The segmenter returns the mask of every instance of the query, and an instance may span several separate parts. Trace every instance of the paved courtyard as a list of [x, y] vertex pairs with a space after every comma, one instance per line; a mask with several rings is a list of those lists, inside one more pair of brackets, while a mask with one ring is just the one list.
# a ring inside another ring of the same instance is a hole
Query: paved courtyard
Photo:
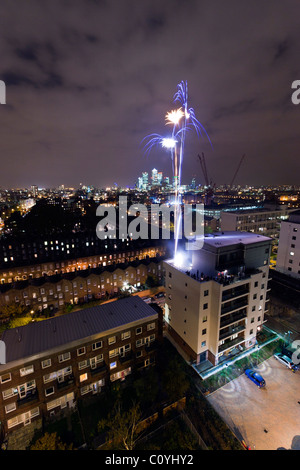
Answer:
[[266, 389], [260, 389], [251, 381], [244, 374], [216, 391], [209, 396], [208, 400], [232, 430], [238, 438], [245, 441], [246, 445], [250, 446], [252, 450], [265, 450], [288, 449], [300, 450], [300, 371], [294, 373], [272, 357], [256, 368], [266, 381]]

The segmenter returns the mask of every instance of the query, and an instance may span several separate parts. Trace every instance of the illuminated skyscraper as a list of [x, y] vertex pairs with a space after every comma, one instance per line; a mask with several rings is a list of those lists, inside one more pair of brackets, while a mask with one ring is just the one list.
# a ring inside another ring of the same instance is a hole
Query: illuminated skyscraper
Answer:
[[158, 172], [157, 177], [158, 184], [161, 185], [163, 178], [163, 174], [162, 172]]
[[152, 171], [152, 177], [151, 175], [152, 185], [157, 185], [158, 183], [158, 173], [157, 169], [154, 168]]
[[148, 189], [149, 182], [148, 179], [148, 172], [144, 172], [142, 173], [143, 185], [143, 189], [146, 190]]

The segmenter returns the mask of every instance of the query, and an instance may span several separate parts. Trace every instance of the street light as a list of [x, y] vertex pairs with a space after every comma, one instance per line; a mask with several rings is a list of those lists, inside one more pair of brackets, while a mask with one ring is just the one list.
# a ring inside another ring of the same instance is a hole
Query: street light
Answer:
[[287, 344], [288, 346], [290, 342], [290, 335], [292, 332], [288, 330], [288, 332], [285, 332], [284, 335], [288, 335]]

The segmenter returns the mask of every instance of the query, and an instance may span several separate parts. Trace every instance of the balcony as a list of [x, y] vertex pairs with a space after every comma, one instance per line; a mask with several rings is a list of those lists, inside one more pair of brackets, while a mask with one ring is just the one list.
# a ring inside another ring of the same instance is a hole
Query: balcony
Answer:
[[247, 310], [248, 309], [244, 308], [239, 311], [234, 313], [234, 314], [225, 315], [221, 318], [220, 325], [220, 329], [233, 323], [235, 323], [247, 317]]
[[134, 355], [132, 351], [132, 350], [127, 353], [124, 353], [124, 355], [120, 355], [119, 358], [119, 360], [122, 365], [134, 359]]
[[69, 375], [65, 377], [63, 381], [58, 381], [57, 379], [57, 387], [59, 391], [61, 389], [67, 387], [75, 383], [74, 377], [73, 375]]
[[223, 302], [230, 300], [234, 298], [240, 297], [249, 293], [249, 284], [246, 285], [241, 288], [234, 288], [223, 291], [222, 299], [222, 303]]
[[224, 344], [220, 345], [218, 349], [218, 353], [224, 352], [225, 350], [230, 349], [239, 344], [243, 343], [245, 340], [244, 336], [242, 335], [241, 335], [236, 338], [232, 340], [226, 340]]
[[35, 400], [38, 400], [38, 393], [36, 387], [35, 389], [29, 390], [27, 391], [26, 396], [22, 397], [23, 398], [19, 397], [17, 400], [17, 406], [19, 407], [29, 403]]
[[248, 304], [248, 296], [247, 298], [243, 298], [242, 300], [235, 301], [231, 301], [221, 307], [221, 315], [225, 314], [229, 312], [234, 311], [247, 306]]
[[244, 331], [246, 328], [244, 322], [243, 324], [235, 326], [233, 325], [232, 327], [226, 328], [222, 331], [220, 331], [219, 338], [219, 340], [222, 340], [235, 334]]
[[226, 256], [225, 257], [221, 255], [219, 259], [216, 264], [216, 268], [218, 271], [222, 271], [237, 268], [245, 267], [245, 263], [243, 254], [241, 253], [240, 255], [230, 259]]
[[157, 349], [158, 345], [158, 344], [157, 340], [155, 340], [151, 342], [146, 344], [145, 347], [146, 352], [149, 352]]
[[107, 372], [107, 366], [105, 362], [102, 362], [97, 365], [97, 366], [90, 369], [91, 375], [93, 376], [97, 374], [104, 373], [102, 372]]

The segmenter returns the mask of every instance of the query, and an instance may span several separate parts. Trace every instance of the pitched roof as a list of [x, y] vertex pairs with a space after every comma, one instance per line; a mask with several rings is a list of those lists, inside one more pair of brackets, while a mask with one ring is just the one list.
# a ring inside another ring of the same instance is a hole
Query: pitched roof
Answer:
[[65, 345], [74, 341], [79, 340], [140, 320], [142, 320], [157, 314], [155, 310], [147, 304], [138, 296], [132, 296], [127, 298], [80, 310], [59, 317], [32, 323], [21, 327], [5, 330], [1, 339], [5, 342], [6, 348], [6, 363], [24, 358], [44, 352], [53, 348]]

